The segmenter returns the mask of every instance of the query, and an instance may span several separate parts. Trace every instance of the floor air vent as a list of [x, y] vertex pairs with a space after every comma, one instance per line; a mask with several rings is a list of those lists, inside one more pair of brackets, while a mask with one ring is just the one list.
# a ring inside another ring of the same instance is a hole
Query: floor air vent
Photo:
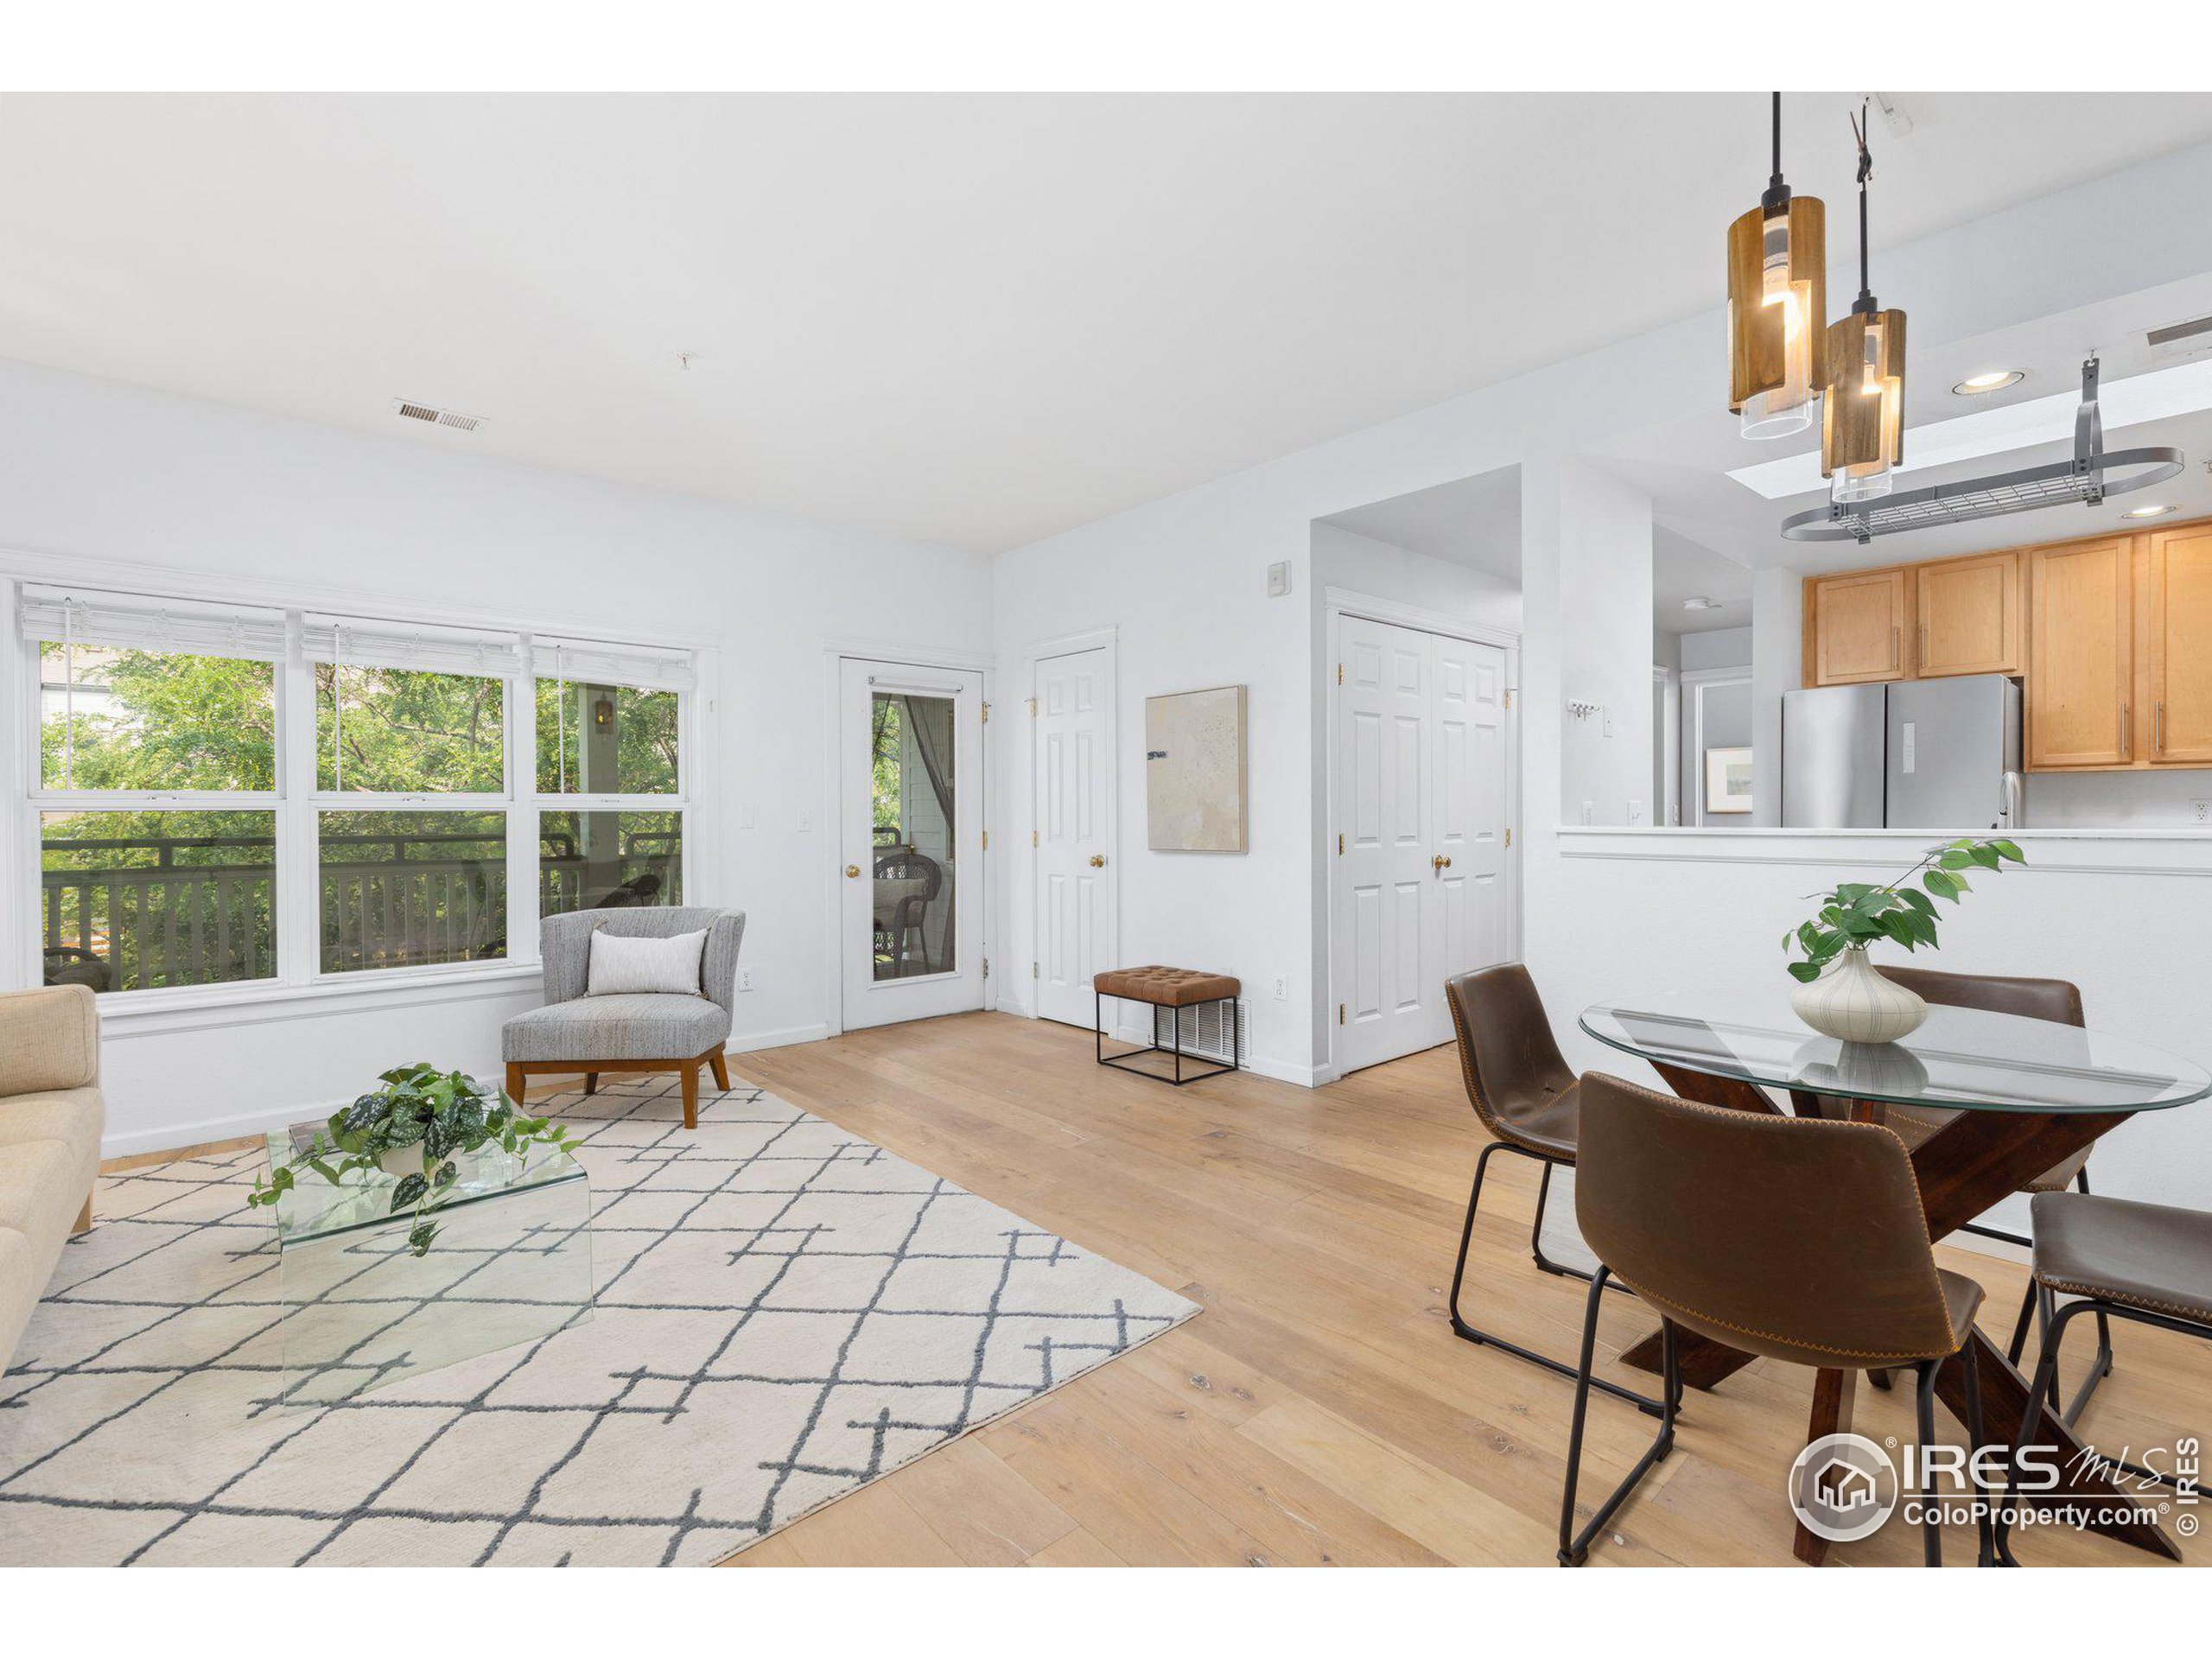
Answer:
[[406, 418], [465, 431], [474, 431], [486, 423], [487, 417], [472, 416], [403, 400], [396, 400], [394, 405], [397, 413]]
[[[1218, 1001], [1177, 1009], [1158, 1007], [1153, 1008], [1154, 1039], [1162, 1048], [1172, 1048], [1177, 1037], [1173, 1022], [1179, 1016], [1181, 1023], [1181, 1046], [1185, 1055], [1229, 1064], [1232, 1060], [1232, 1038], [1243, 1038], [1242, 1056], [1248, 1065], [1251, 1056], [1246, 1004], [1241, 999], [1227, 1005]], [[1236, 1025], [1230, 1026], [1231, 1008]]]

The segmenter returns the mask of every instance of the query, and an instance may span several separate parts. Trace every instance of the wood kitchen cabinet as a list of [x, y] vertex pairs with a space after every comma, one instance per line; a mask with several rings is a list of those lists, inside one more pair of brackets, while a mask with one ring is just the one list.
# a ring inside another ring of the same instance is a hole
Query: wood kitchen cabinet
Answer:
[[2134, 717], [2135, 539], [2116, 536], [2028, 550], [2030, 639], [2026, 699], [2028, 768], [2032, 771], [2125, 766], [2135, 764], [2138, 720]]
[[2029, 772], [2212, 767], [2212, 519], [1897, 567], [1805, 578], [1802, 589], [1803, 683], [1822, 686], [1987, 673], [2024, 678], [2025, 766]]
[[1912, 677], [1906, 633], [1912, 620], [1913, 571], [1907, 567], [1808, 578], [1804, 584], [1804, 680], [1808, 685], [1827, 686], [1897, 679]]
[[1922, 565], [1916, 570], [1916, 617], [1915, 675], [1920, 678], [1993, 673], [2016, 676], [2023, 671], [2022, 557], [2016, 550]]
[[2150, 721], [2146, 748], [2140, 758], [2150, 766], [2212, 766], [2212, 524], [2192, 524], [2148, 534], [2139, 538], [2145, 545], [2140, 564], [2145, 593], [2140, 607], [2145, 642], [2145, 686]]

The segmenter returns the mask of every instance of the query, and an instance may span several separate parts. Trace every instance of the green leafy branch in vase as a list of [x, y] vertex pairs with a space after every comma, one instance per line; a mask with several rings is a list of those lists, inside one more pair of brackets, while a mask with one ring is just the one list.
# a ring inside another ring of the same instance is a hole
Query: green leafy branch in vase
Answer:
[[566, 1128], [520, 1114], [505, 1095], [457, 1071], [442, 1072], [417, 1062], [383, 1072], [378, 1087], [334, 1114], [294, 1161], [257, 1177], [249, 1205], [273, 1205], [294, 1188], [302, 1168], [338, 1186], [350, 1175], [387, 1173], [386, 1154], [419, 1147], [420, 1167], [397, 1175], [390, 1212], [415, 1211], [407, 1242], [412, 1255], [424, 1255], [439, 1231], [432, 1216], [446, 1202], [459, 1175], [458, 1160], [495, 1142], [507, 1154], [526, 1157], [531, 1147], [543, 1146], [573, 1154], [577, 1144]]
[[[1963, 838], [1931, 849], [1918, 863], [1890, 884], [1842, 883], [1816, 898], [1822, 906], [1816, 916], [1783, 936], [1783, 950], [1802, 950], [1804, 959], [1789, 962], [1788, 970], [1798, 982], [1814, 982], [1847, 949], [1862, 949], [1885, 938], [1911, 950], [1938, 946], [1936, 898], [1957, 902], [1970, 887], [1965, 873], [1974, 868], [1999, 871], [2005, 861], [2025, 864], [2024, 853], [2011, 840]], [[1920, 887], [1909, 886], [1917, 876]]]

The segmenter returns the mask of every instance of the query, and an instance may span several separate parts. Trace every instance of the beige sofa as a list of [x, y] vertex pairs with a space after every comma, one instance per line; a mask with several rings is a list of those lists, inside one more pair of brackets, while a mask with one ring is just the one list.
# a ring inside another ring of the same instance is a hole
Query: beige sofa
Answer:
[[67, 1236], [89, 1228], [105, 1114], [99, 1083], [99, 1017], [93, 992], [79, 984], [0, 995], [0, 1372], [4, 1372], [12, 1351], [50, 1277]]

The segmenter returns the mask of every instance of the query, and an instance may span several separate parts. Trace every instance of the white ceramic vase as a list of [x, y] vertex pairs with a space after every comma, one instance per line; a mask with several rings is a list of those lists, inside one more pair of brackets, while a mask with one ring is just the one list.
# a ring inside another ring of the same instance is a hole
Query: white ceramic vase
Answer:
[[1869, 959], [1866, 945], [1845, 948], [1820, 978], [1800, 986], [1792, 995], [1792, 1008], [1807, 1025], [1822, 1034], [1849, 1043], [1878, 1044], [1897, 1041], [1917, 1029], [1928, 1016], [1928, 1006], [1917, 994], [1883, 976]]

